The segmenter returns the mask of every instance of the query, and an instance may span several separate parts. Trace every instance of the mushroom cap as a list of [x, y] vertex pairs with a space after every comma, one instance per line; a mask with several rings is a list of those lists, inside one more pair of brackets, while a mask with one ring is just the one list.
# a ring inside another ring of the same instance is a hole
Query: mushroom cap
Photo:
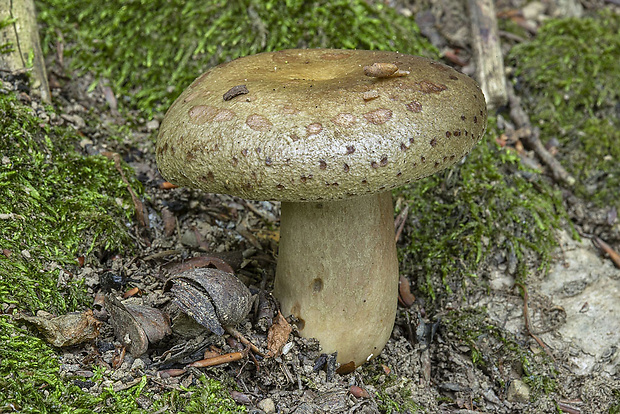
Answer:
[[[178, 98], [170, 108], [161, 124], [157, 144], [157, 164], [163, 176], [174, 184], [258, 200], [303, 201], [333, 200], [385, 191], [432, 174], [453, 164], [465, 156], [484, 134], [487, 117], [484, 95], [474, 80], [447, 66], [425, 58], [383, 51], [319, 49], [298, 49], [258, 54], [237, 59], [210, 69], [195, 80]], [[379, 63], [366, 71], [370, 75], [378, 71], [375, 77], [365, 75], [364, 68]], [[385, 67], [390, 68], [385, 75], [381, 73]], [[393, 64], [399, 69], [393, 75]]]

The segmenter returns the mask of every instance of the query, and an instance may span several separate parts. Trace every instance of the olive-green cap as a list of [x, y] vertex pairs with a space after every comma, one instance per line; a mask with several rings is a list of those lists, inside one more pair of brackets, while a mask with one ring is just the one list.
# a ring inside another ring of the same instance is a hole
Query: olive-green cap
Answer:
[[157, 143], [157, 164], [164, 178], [179, 185], [256, 200], [311, 201], [341, 199], [388, 190], [432, 174], [457, 162], [465, 156], [484, 134], [487, 117], [484, 95], [474, 80], [447, 66], [425, 58], [383, 51], [317, 49], [299, 49], [265, 53], [245, 57], [214, 67], [197, 78], [171, 106], [162, 122]]

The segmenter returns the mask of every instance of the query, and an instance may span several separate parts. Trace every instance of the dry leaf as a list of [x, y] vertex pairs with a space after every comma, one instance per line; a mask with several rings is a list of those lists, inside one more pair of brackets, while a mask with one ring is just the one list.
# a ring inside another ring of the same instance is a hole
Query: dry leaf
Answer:
[[282, 315], [281, 312], [278, 312], [270, 329], [269, 330], [267, 340], [267, 346], [269, 351], [267, 357], [275, 357], [280, 355], [283, 347], [287, 342], [292, 329], [291, 325], [286, 320]]
[[250, 310], [252, 303], [252, 296], [248, 288], [235, 276], [231, 273], [211, 268], [196, 268], [176, 274], [166, 282], [165, 291], [170, 291], [173, 295], [174, 303], [185, 313], [217, 335], [224, 335], [224, 326], [235, 325], [245, 319]]
[[56, 317], [45, 313], [45, 317], [42, 313], [37, 316], [30, 317], [23, 315], [19, 315], [16, 320], [21, 321], [25, 321], [36, 326], [47, 342], [57, 347], [61, 347], [70, 346], [95, 339], [99, 334], [99, 329], [101, 322], [94, 317], [92, 310], [87, 310], [81, 313], [71, 313]]
[[134, 357], [138, 357], [147, 351], [149, 343], [153, 344], [158, 342], [171, 333], [169, 316], [157, 309], [144, 306], [130, 305], [125, 305], [113, 295], [106, 295], [105, 300], [105, 308], [111, 314], [110, 322], [113, 326], [116, 338], [125, 345]]

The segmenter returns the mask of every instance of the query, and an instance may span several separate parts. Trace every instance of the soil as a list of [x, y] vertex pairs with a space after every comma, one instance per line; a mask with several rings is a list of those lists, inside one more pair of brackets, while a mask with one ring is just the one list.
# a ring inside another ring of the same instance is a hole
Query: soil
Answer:
[[[109, 138], [110, 125], [122, 125], [129, 121], [110, 108], [110, 96], [101, 85], [88, 93], [92, 79], [85, 74], [53, 89], [54, 100], [62, 106], [62, 121], [82, 130], [87, 123], [94, 132], [81, 145], [88, 154], [116, 151], [135, 171], [146, 190], [143, 206], [148, 221], [146, 225], [135, 224], [135, 241], [139, 247], [136, 257], [121, 257], [102, 252], [98, 264], [87, 264], [80, 270], [95, 301], [94, 315], [104, 321], [100, 337], [91, 346], [67, 348], [61, 356], [62, 374], [83, 377], [82, 387], [96, 393], [111, 385], [116, 390], [128, 388], [147, 375], [147, 390], [159, 392], [194, 384], [202, 374], [236, 383], [239, 391], [232, 392], [233, 398], [254, 413], [340, 413], [409, 412], [450, 413], [493, 412], [497, 413], [540, 412], [601, 413], [619, 404], [620, 380], [620, 271], [587, 236], [576, 241], [568, 231], [557, 234], [560, 244], [550, 273], [533, 272], [527, 284], [527, 301], [525, 307], [523, 290], [506, 269], [509, 263], [489, 263], [484, 276], [488, 283], [469, 289], [467, 297], [455, 297], [440, 310], [428, 311], [419, 299], [410, 307], [400, 306], [392, 337], [378, 359], [346, 376], [338, 374], [333, 356], [322, 354], [316, 341], [299, 337], [294, 326], [281, 356], [265, 359], [254, 353], [238, 361], [211, 368], [186, 367], [188, 363], [203, 359], [205, 349], [225, 353], [244, 353], [245, 345], [230, 335], [215, 336], [180, 312], [164, 288], [172, 266], [193, 257], [205, 257], [215, 263], [219, 258], [234, 267], [237, 274], [254, 296], [256, 305], [236, 329], [265, 352], [269, 349], [267, 335], [278, 310], [270, 295], [275, 271], [279, 209], [278, 203], [248, 201], [224, 195], [208, 194], [188, 189], [168, 189], [156, 169], [154, 139], [162, 114], [149, 121], [130, 115], [130, 134], [121, 142]], [[137, 357], [122, 351], [122, 338], [115, 337], [109, 310], [100, 304], [104, 293], [119, 295], [136, 286], [139, 291], [124, 303], [158, 309], [171, 316], [172, 333]], [[503, 337], [490, 328], [486, 335], [477, 336], [474, 349], [490, 361], [477, 362], [470, 343], [441, 322], [445, 312], [463, 309], [485, 309], [493, 326], [502, 327]], [[603, 234], [608, 242], [620, 246], [618, 221], [606, 210], [596, 209], [582, 200], [566, 197], [573, 223], [585, 234]], [[448, 0], [427, 2], [438, 21], [431, 35], [441, 47], [467, 47], [469, 35], [461, 30], [466, 14], [455, 15]], [[528, 370], [521, 361], [502, 359], [507, 344], [513, 341], [531, 352], [531, 365], [541, 363], [558, 384], [554, 388], [531, 398], [534, 388], [521, 379]], [[91, 381], [94, 371], [82, 368], [85, 356], [114, 369], [101, 384]], [[559, 14], [560, 4], [578, 2], [544, 1], [530, 22], [536, 27], [547, 16]], [[417, 13], [422, 6], [398, 1], [394, 6], [402, 13]], [[154, 401], [141, 397], [140, 406], [148, 411]], [[529, 335], [523, 310], [529, 314]], [[601, 6], [584, 2], [586, 7]]]

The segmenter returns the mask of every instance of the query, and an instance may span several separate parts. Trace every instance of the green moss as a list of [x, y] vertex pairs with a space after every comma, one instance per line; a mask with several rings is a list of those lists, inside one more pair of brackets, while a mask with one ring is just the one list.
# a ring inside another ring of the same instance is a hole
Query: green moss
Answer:
[[406, 414], [412, 414], [425, 412], [424, 408], [412, 400], [410, 395], [398, 395], [398, 401], [392, 396], [384, 392], [378, 392], [376, 395], [376, 400], [379, 412], [387, 414], [401, 413]]
[[516, 68], [516, 85], [534, 124], [540, 126], [543, 142], [555, 137], [560, 141], [558, 157], [562, 163], [577, 179], [576, 192], [581, 196], [594, 201], [600, 205], [610, 204], [620, 208], [620, 114], [617, 107], [620, 93], [620, 16], [607, 10], [590, 17], [550, 20], [542, 26], [535, 40], [514, 47], [509, 56]]
[[404, 53], [437, 55], [430, 44], [421, 37], [414, 21], [396, 14], [391, 8], [378, 5], [373, 6], [362, 0], [327, 0], [308, 2], [302, 0], [270, 1], [255, 0], [233, 1], [214, 0], [204, 1], [110, 1], [105, 4], [84, 0], [70, 2], [55, 0], [39, 0], [37, 4], [40, 20], [47, 25], [42, 34], [45, 52], [54, 51], [57, 41], [66, 44], [66, 52], [71, 58], [72, 68], [92, 72], [110, 81], [115, 92], [126, 97], [132, 104], [149, 113], [166, 109], [187, 85], [208, 67], [238, 57], [260, 52], [300, 47], [306, 48], [323, 47], [397, 50]]
[[[71, 272], [78, 256], [88, 254], [95, 246], [107, 250], [122, 250], [131, 245], [125, 222], [132, 218], [133, 211], [128, 191], [112, 161], [102, 156], [83, 156], [74, 150], [80, 138], [71, 129], [51, 128], [42, 124], [28, 109], [11, 96], [0, 96], [0, 198], [4, 201], [0, 206], [0, 247], [4, 253], [0, 258], [0, 302], [18, 304], [20, 308], [34, 312], [42, 308], [58, 314], [74, 310], [87, 304], [82, 282], [71, 277], [66, 286], [59, 286], [58, 279], [61, 269]], [[140, 186], [134, 181], [134, 188]]]
[[[58, 283], [61, 269], [72, 276], [77, 264], [76, 258], [100, 250], [129, 253], [133, 243], [127, 231], [127, 224], [133, 216], [133, 206], [126, 186], [112, 161], [102, 156], [85, 156], [76, 151], [80, 137], [70, 128], [51, 128], [45, 125], [13, 96], [0, 95], [0, 198], [4, 201], [0, 206], [0, 305], [6, 308], [11, 303], [20, 310], [34, 312], [40, 309], [59, 314], [84, 308], [92, 302], [81, 281], [71, 276], [66, 285]], [[52, 348], [34, 334], [16, 326], [11, 317], [3, 315], [0, 319], [0, 412], [47, 413], [123, 413], [146, 412], [138, 406], [137, 399], [146, 385], [146, 379], [130, 389], [119, 392], [107, 389], [97, 396], [84, 392], [69, 379], [60, 379], [58, 355]], [[237, 407], [217, 381], [203, 379], [199, 385], [182, 392], [163, 393], [157, 403], [175, 408], [176, 412], [206, 412], [196, 408], [205, 401], [213, 412], [240, 412], [245, 407]], [[131, 186], [140, 193], [140, 183], [130, 178]], [[127, 166], [123, 166], [127, 177], [133, 177]], [[104, 372], [98, 371], [98, 382], [104, 379]]]
[[235, 403], [226, 389], [235, 388], [237, 387], [230, 383], [226, 388], [221, 382], [201, 376], [200, 381], [200, 385], [192, 388], [183, 398], [178, 391], [174, 391], [166, 396], [167, 400], [175, 403], [172, 407], [173, 411], [191, 414], [191, 413], [202, 414], [218, 414], [239, 413], [246, 412], [246, 407]]
[[[488, 139], [477, 146], [463, 163], [444, 172], [427, 178], [399, 191], [397, 195], [405, 198], [410, 205], [409, 216], [411, 231], [407, 236], [411, 243], [400, 250], [402, 271], [418, 279], [416, 285], [425, 295], [434, 300], [440, 292], [448, 294], [458, 292], [467, 277], [476, 278], [483, 263], [495, 253], [499, 251], [516, 256], [518, 278], [525, 278], [528, 270], [526, 256], [537, 258], [539, 270], [543, 270], [548, 266], [552, 249], [556, 244], [552, 229], [559, 227], [561, 217], [566, 215], [562, 206], [560, 195], [534, 174], [522, 167], [516, 154], [500, 148]], [[490, 136], [495, 136], [494, 119], [490, 118], [489, 124]]]

